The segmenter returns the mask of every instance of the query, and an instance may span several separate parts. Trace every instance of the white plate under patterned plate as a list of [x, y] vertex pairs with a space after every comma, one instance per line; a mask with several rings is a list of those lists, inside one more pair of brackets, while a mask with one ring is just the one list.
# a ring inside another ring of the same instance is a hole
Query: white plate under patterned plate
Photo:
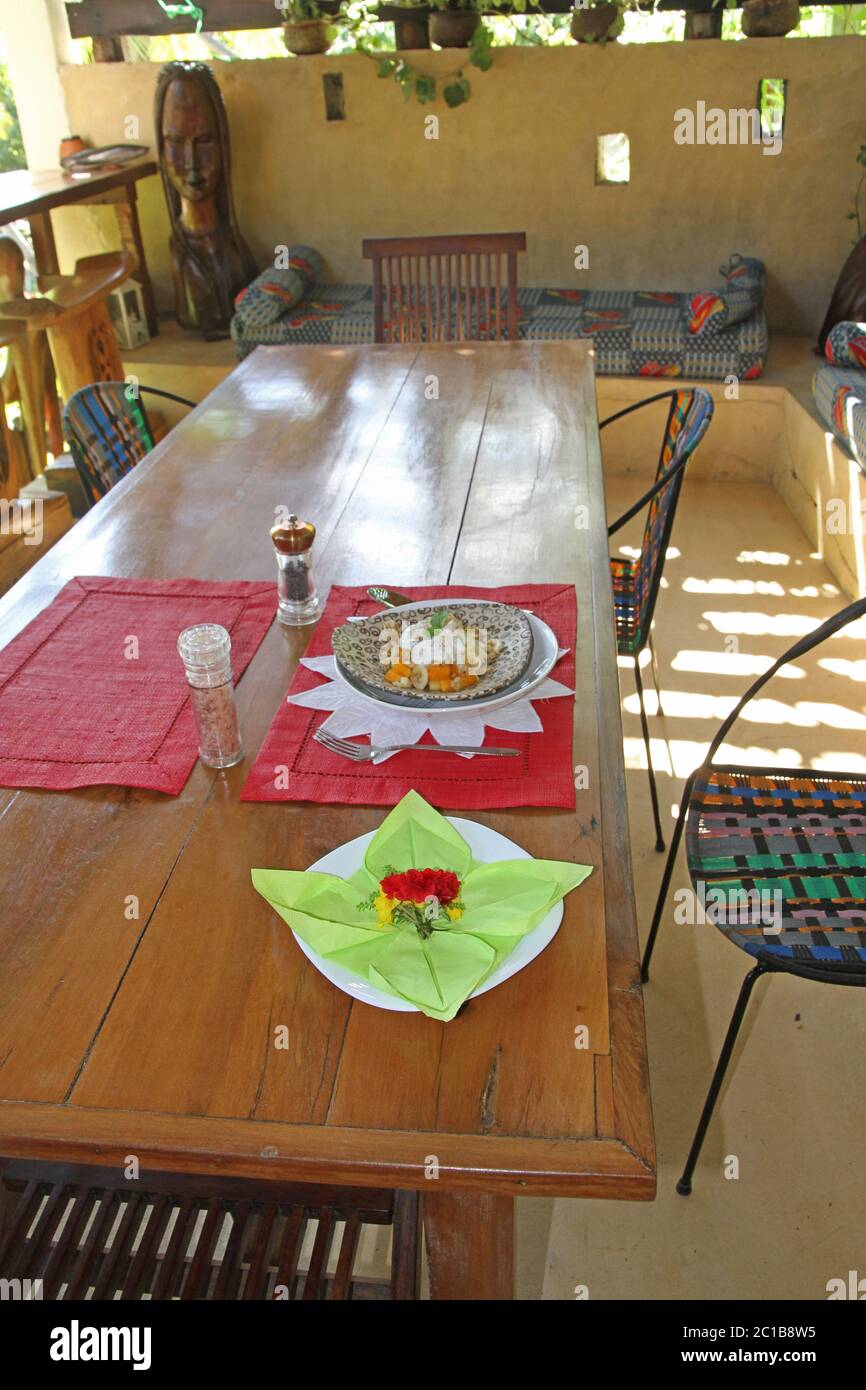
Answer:
[[[533, 648], [528, 666], [520, 678], [498, 693], [474, 701], [463, 710], [474, 713], [502, 708], [519, 699], [525, 699], [548, 677], [559, 658], [558, 640], [549, 625], [532, 612], [526, 614], [533, 636]], [[336, 664], [337, 677], [362, 699], [376, 706], [386, 705], [393, 708], [407, 708], [404, 700], [388, 692], [378, 692], [344, 669], [337, 659]], [[420, 699], [414, 700], [410, 708], [427, 716], [451, 716], [462, 711], [461, 707]], [[474, 600], [462, 600], [466, 605]]]
[[[487, 992], [522, 970], [544, 950], [556, 934], [563, 917], [563, 905], [561, 899], [534, 929], [523, 937], [514, 949], [469, 997], [474, 998]], [[293, 932], [297, 944], [316, 969], [339, 989], [359, 1001], [391, 1011], [420, 1012], [416, 1006], [376, 988], [352, 971], [316, 954], [308, 944]], [[465, 839], [476, 863], [491, 863], [512, 859], [530, 859], [534, 857], [507, 837], [477, 822], [457, 817], [445, 817]], [[308, 871], [329, 873], [347, 880], [362, 866], [365, 852], [375, 833], [371, 831], [339, 846], [309, 866]]]

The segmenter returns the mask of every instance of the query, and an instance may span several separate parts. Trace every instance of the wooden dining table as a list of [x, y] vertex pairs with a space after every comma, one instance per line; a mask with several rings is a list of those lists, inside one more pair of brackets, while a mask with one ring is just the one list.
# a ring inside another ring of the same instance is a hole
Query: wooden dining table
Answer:
[[[304, 868], [335, 846], [381, 824], [385, 810], [353, 805], [240, 802], [244, 780], [312, 632], [273, 624], [237, 688], [247, 758], [220, 774], [198, 764], [177, 798], [113, 785], [66, 792], [0, 790], [0, 1155], [117, 1165], [133, 1154], [148, 1169], [420, 1190], [433, 1298], [512, 1298], [515, 1198], [526, 1195], [647, 1200], [655, 1193], [655, 1156], [632, 883], [612, 598], [591, 347], [575, 341], [488, 344], [259, 348], [189, 415], [0, 601], [2, 647], [76, 574], [276, 580], [269, 530], [280, 507], [316, 523], [315, 583], [393, 586], [573, 581], [579, 606], [573, 755], [577, 810], [511, 808], [471, 814], [540, 857], [591, 863], [595, 872], [565, 900], [563, 923], [549, 947], [523, 971], [468, 1005], [451, 1023], [356, 1003], [318, 973], [250, 881], [251, 866]], [[278, 1026], [287, 1027], [289, 1047], [273, 1046]]]

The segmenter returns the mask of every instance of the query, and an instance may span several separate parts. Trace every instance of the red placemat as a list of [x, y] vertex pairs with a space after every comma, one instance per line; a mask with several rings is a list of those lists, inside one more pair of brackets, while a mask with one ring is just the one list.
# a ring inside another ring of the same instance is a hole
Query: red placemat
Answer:
[[0, 785], [58, 790], [101, 784], [135, 786], [176, 794], [181, 791], [198, 757], [198, 743], [189, 693], [176, 643], [182, 629], [198, 623], [220, 623], [231, 633], [233, 673], [237, 681], [259, 645], [276, 613], [275, 584], [241, 581], [222, 583], [181, 579], [150, 581], [89, 576], [69, 580], [50, 605], [0, 652]]
[[[519, 747], [520, 759], [476, 758], [470, 761], [442, 753], [402, 753], [378, 766], [354, 764], [316, 744], [312, 735], [328, 714], [282, 701], [244, 786], [242, 801], [308, 801], [344, 804], [393, 805], [411, 788], [437, 807], [480, 809], [519, 806], [575, 807], [575, 793], [572, 763], [573, 699], [565, 697], [535, 702], [544, 730], [531, 735], [487, 729], [484, 746]], [[407, 595], [418, 600], [443, 597], [488, 599], [530, 608], [554, 630], [561, 646], [571, 649], [551, 673], [559, 681], [573, 687], [577, 613], [574, 586], [545, 584], [488, 588], [453, 586], [405, 589]], [[380, 607], [369, 600], [365, 588], [334, 587], [305, 655], [311, 657], [330, 654], [332, 630], [352, 615], [373, 613]], [[289, 696], [323, 683], [321, 677], [300, 665], [288, 692]], [[434, 742], [428, 732], [422, 742]]]

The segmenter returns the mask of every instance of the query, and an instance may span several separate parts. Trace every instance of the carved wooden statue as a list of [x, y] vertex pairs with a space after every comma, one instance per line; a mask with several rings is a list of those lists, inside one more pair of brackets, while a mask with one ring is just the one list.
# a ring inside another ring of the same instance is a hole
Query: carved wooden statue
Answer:
[[171, 248], [177, 317], [182, 327], [200, 330], [208, 336], [220, 336], [228, 331], [235, 297], [258, 272], [238, 226], [231, 188], [230, 141], [225, 110], [216, 80], [204, 63], [169, 63], [160, 74], [156, 92], [155, 119], [160, 167], [172, 225]]

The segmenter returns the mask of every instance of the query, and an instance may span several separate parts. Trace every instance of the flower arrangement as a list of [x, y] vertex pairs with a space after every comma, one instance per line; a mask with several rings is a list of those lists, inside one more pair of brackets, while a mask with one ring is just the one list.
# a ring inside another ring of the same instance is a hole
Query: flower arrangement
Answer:
[[387, 873], [380, 881], [379, 887], [358, 904], [359, 911], [374, 910], [379, 926], [386, 927], [406, 923], [415, 927], [421, 939], [426, 939], [436, 930], [446, 930], [463, 915], [464, 907], [460, 898], [461, 886], [458, 876], [451, 871], [431, 868], [407, 870], [401, 873], [390, 867]]

